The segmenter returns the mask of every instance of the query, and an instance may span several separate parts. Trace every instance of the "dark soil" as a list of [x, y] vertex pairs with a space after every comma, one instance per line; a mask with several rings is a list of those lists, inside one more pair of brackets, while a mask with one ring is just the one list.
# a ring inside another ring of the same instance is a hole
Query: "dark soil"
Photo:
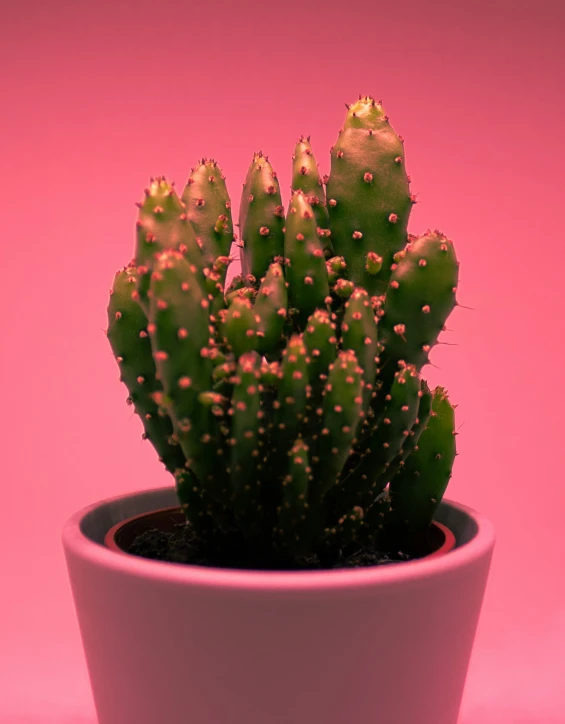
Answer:
[[414, 557], [400, 551], [387, 553], [363, 548], [340, 553], [333, 556], [333, 560], [320, 560], [317, 556], [305, 557], [292, 563], [265, 559], [258, 561], [256, 557], [252, 559], [246, 551], [233, 540], [225, 550], [210, 550], [205, 548], [190, 526], [185, 523], [179, 523], [174, 525], [172, 530], [165, 532], [153, 527], [138, 535], [127, 548], [127, 553], [151, 559], [211, 567], [263, 570], [315, 570], [344, 569], [358, 567], [370, 567], [412, 560]]

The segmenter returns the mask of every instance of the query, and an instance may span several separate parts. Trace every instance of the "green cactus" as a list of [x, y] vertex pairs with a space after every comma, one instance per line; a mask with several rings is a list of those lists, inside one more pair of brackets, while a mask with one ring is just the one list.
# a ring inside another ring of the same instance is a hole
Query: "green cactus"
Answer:
[[341, 325], [342, 349], [350, 349], [354, 351], [363, 371], [363, 408], [365, 415], [368, 411], [373, 392], [379, 359], [378, 355], [380, 347], [377, 337], [377, 327], [368, 294], [364, 288], [357, 287], [345, 304], [345, 309]]
[[316, 496], [323, 497], [336, 483], [343, 467], [351, 452], [357, 428], [363, 414], [363, 371], [353, 350], [344, 350], [339, 353], [337, 359], [330, 367], [325, 389], [320, 422], [321, 429], [315, 445], [316, 456], [312, 458], [315, 476], [312, 485], [312, 491]]
[[431, 413], [432, 402], [433, 396], [426, 381], [422, 378], [421, 383], [420, 400], [417, 413], [417, 417], [414, 423], [405, 439], [401, 449], [392, 462], [388, 464], [382, 474], [377, 479], [375, 488], [383, 491], [397, 473], [403, 466], [408, 456], [417, 448], [419, 440], [428, 423]]
[[286, 227], [284, 239], [284, 253], [286, 266], [285, 277], [289, 284], [290, 305], [295, 313], [298, 324], [303, 326], [310, 315], [318, 308], [322, 308], [329, 293], [329, 287], [323, 247], [318, 236], [313, 210], [302, 191], [293, 192], [286, 220]]
[[236, 513], [248, 531], [252, 528], [260, 505], [260, 482], [257, 471], [257, 467], [260, 457], [259, 447], [260, 423], [258, 415], [260, 411], [260, 393], [259, 389], [260, 357], [256, 352], [244, 352], [239, 359], [230, 412], [232, 416], [231, 436], [228, 440], [231, 449], [229, 469], [233, 505]]
[[240, 244], [242, 245], [242, 266], [244, 275], [252, 275], [260, 282], [271, 263], [283, 255], [284, 241], [284, 210], [277, 176], [266, 156], [260, 152], [255, 154], [247, 174], [243, 189], [240, 208], [239, 221]]
[[307, 351], [302, 335], [294, 335], [289, 341], [283, 353], [278, 388], [278, 395], [275, 405], [274, 428], [276, 437], [272, 440], [276, 450], [285, 455], [297, 437], [305, 421], [307, 400], [310, 393], [308, 367]]
[[148, 321], [138, 302], [139, 295], [136, 289], [138, 274], [135, 266], [131, 265], [116, 273], [108, 307], [108, 327], [107, 336], [120, 367], [121, 377], [129, 392], [128, 400], [133, 404], [135, 411], [142, 421], [144, 429], [144, 439], [148, 439], [153, 445], [166, 468], [171, 474], [175, 474], [176, 469], [185, 465], [186, 459], [175, 437], [171, 420], [167, 414], [161, 414], [157, 401], [163, 393], [163, 388], [156, 376], [156, 368], [152, 353], [152, 348], [147, 329]]
[[336, 325], [332, 322], [328, 310], [316, 309], [308, 319], [303, 336], [309, 359], [309, 377], [311, 388], [311, 402], [315, 409], [321, 402], [329, 370], [337, 355], [337, 346]]
[[218, 418], [212, 406], [203, 402], [200, 395], [211, 390], [213, 365], [208, 313], [209, 304], [200, 285], [201, 281], [191, 265], [178, 251], [165, 251], [157, 258], [151, 278], [149, 321], [149, 331], [158, 377], [164, 388], [162, 404], [172, 419], [180, 445], [187, 458], [187, 463], [204, 487], [223, 499], [227, 497], [228, 489], [222, 487], [217, 471], [221, 464], [219, 458], [225, 454], [225, 445], [220, 435]]
[[[231, 244], [234, 238], [231, 210], [231, 203], [228, 193], [223, 173], [214, 160], [203, 159], [191, 172], [181, 198], [185, 206], [185, 212], [188, 219], [193, 228], [197, 241], [203, 255], [205, 263], [211, 268], [217, 258], [229, 256]], [[225, 277], [226, 265], [220, 272], [222, 284]]]
[[426, 536], [435, 513], [442, 499], [452, 474], [452, 468], [456, 454], [454, 408], [449, 400], [445, 389], [439, 386], [433, 391], [431, 415], [425, 429], [420, 436], [416, 449], [408, 455], [401, 469], [390, 481], [389, 491], [391, 509], [384, 522], [389, 540], [394, 540], [397, 546], [407, 543], [408, 547], [420, 546]]
[[176, 193], [173, 185], [168, 183], [164, 177], [152, 178], [150, 185], [145, 191], [145, 200], [139, 204], [139, 216], [137, 224], [135, 259], [138, 275], [137, 287], [139, 295], [139, 304], [148, 316], [149, 306], [148, 295], [151, 274], [155, 260], [160, 253], [168, 249], [174, 249], [180, 252], [194, 265], [200, 270], [204, 267], [204, 259], [192, 226], [187, 217], [184, 206]]
[[222, 330], [226, 347], [238, 357], [257, 348], [258, 343], [257, 330], [257, 320], [253, 310], [253, 305], [245, 293], [245, 288], [236, 292], [230, 304], [229, 308], [221, 313], [223, 323]]
[[312, 479], [312, 470], [309, 459], [309, 448], [303, 438], [297, 438], [288, 454], [289, 458], [287, 472], [282, 482], [282, 498], [277, 509], [278, 518], [275, 533], [288, 550], [303, 550], [301, 536], [308, 514], [308, 492], [309, 484]]
[[183, 466], [174, 470], [175, 487], [181, 509], [193, 527], [201, 537], [210, 538], [214, 536], [215, 527], [217, 523], [215, 519], [216, 511], [214, 500], [204, 492], [193, 472]]
[[455, 455], [454, 412], [443, 387], [431, 392], [420, 374], [456, 301], [458, 264], [452, 243], [439, 231], [408, 237], [407, 226], [411, 205], [402, 142], [392, 129], [380, 104], [368, 96], [351, 105], [333, 153], [326, 195], [309, 139], [302, 137], [294, 149], [292, 191], [285, 219], [278, 179], [265, 155], [255, 153], [245, 181], [239, 214], [239, 245], [242, 249], [242, 268], [225, 288], [233, 233], [230, 202], [223, 174], [215, 161], [204, 159], [192, 171], [181, 198], [163, 177], [152, 180], [140, 209], [134, 260], [115, 275], [108, 308], [108, 338], [135, 410], [162, 463], [174, 477], [178, 499], [190, 525], [208, 551], [238, 551], [246, 564], [273, 567], [333, 566], [364, 546], [370, 552], [422, 548], [450, 476]]
[[292, 188], [293, 192], [301, 190], [312, 208], [316, 222], [319, 235], [324, 249], [325, 257], [332, 257], [333, 249], [331, 242], [331, 233], [325, 191], [322, 178], [320, 175], [310, 142], [310, 138], [301, 137], [296, 145], [292, 159]]
[[330, 222], [332, 244], [336, 254], [344, 256], [347, 260], [351, 280], [372, 294], [381, 294], [386, 291], [393, 255], [405, 246], [407, 239], [407, 224], [414, 198], [410, 195], [403, 143], [390, 124], [384, 108], [371, 97], [364, 97], [348, 107], [344, 125], [331, 152], [331, 168], [326, 191]]

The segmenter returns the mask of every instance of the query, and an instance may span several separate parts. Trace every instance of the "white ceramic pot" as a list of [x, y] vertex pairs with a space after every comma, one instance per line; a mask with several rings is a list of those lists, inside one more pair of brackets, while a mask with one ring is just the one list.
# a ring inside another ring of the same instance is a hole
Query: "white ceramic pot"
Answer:
[[456, 535], [456, 548], [444, 555], [381, 567], [319, 571], [281, 572], [217, 569], [150, 560], [108, 549], [103, 540], [112, 526], [133, 516], [178, 504], [174, 488], [163, 488], [127, 495], [98, 503], [75, 514], [64, 526], [63, 543], [99, 724], [456, 724], [459, 708], [494, 545], [494, 531], [489, 521], [469, 508], [444, 500], [436, 518]]

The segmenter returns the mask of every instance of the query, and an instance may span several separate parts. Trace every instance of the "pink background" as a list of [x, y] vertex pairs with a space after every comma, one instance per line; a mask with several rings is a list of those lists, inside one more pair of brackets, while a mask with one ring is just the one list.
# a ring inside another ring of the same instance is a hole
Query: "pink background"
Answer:
[[461, 263], [460, 301], [474, 310], [456, 309], [443, 340], [457, 345], [435, 349], [429, 382], [446, 384], [457, 407], [460, 452], [448, 496], [484, 511], [497, 527], [498, 543], [463, 705], [461, 724], [552, 724], [565, 721], [565, 596], [563, 514], [564, 319], [562, 315], [564, 243], [559, 217], [563, 204], [564, 12], [561, 0], [466, 2], [322, 2], [104, 2], [31, 0], [0, 4], [0, 151], [1, 177], [0, 310], [2, 391], [0, 665], [0, 723], [5, 724], [93, 724], [94, 713], [60, 542], [60, 526], [76, 509], [108, 496], [170, 483], [125, 401], [126, 394], [104, 333], [108, 291], [115, 271], [133, 255], [135, 206], [150, 175], [165, 174], [182, 186], [199, 155], [214, 156], [225, 171], [237, 214], [241, 184], [254, 149], [268, 153], [281, 179], [286, 204], [290, 179], [290, 153], [299, 134], [310, 134], [323, 173], [329, 171], [329, 151], [345, 113], [344, 104], [367, 92], [382, 98], [396, 130], [406, 138], [407, 167], [420, 200], [411, 217], [412, 233], [438, 226], [454, 239]]

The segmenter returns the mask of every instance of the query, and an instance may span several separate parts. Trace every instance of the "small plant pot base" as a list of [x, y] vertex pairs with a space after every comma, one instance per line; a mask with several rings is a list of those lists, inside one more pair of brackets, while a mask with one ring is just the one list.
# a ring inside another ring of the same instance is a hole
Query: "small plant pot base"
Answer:
[[398, 565], [369, 566], [339, 570], [285, 571], [234, 570], [151, 560], [104, 545], [111, 529], [121, 529], [118, 539], [123, 545], [137, 535], [139, 516], [162, 517], [173, 527], [180, 522], [174, 487], [130, 494], [99, 502], [77, 513], [68, 521], [62, 534], [65, 553], [99, 724], [188, 724], [295, 724], [361, 722], [380, 724], [456, 724], [494, 542], [493, 528], [483, 516], [463, 506], [443, 500], [435, 519], [454, 534], [457, 545], [445, 555], [434, 554]]
[[[112, 550], [149, 559], [211, 567], [225, 567], [243, 569], [258, 569], [258, 564], [247, 564], [235, 555], [214, 560], [203, 551], [196, 536], [190, 526], [180, 508], [176, 506], [162, 509], [132, 517], [113, 526], [105, 536], [105, 545]], [[364, 548], [358, 548], [349, 554], [341, 557], [332, 566], [322, 565], [316, 557], [299, 560], [293, 568], [288, 565], [277, 566], [277, 570], [311, 570], [366, 567], [399, 563], [422, 558], [436, 557], [447, 553], [454, 548], [456, 543], [454, 534], [444, 525], [435, 521], [429, 531], [427, 551], [420, 551], [418, 555], [406, 553], [402, 551], [381, 551]]]

